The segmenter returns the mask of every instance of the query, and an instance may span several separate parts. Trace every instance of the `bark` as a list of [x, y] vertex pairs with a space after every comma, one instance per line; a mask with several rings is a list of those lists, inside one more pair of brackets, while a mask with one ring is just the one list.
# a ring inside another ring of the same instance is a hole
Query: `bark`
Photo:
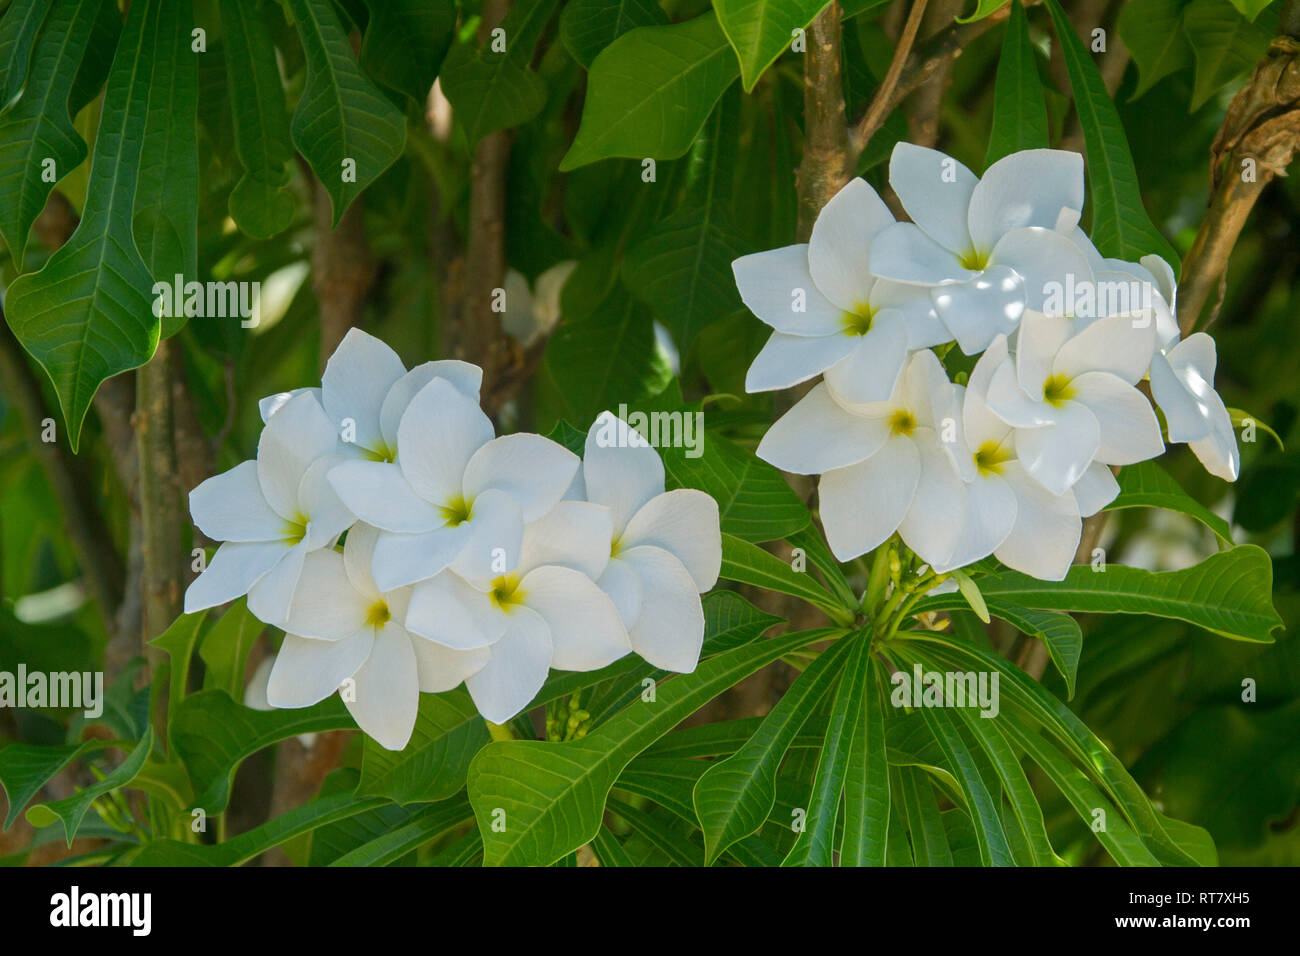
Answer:
[[181, 612], [182, 570], [186, 564], [182, 550], [182, 502], [174, 437], [171, 355], [175, 344], [162, 339], [152, 359], [136, 372], [136, 410], [134, 418], [139, 458], [139, 495], [142, 532], [142, 553], [143, 567], [142, 596], [144, 640], [148, 641], [162, 633]]
[[332, 208], [329, 195], [318, 181], [314, 193], [315, 242], [312, 252], [312, 282], [320, 310], [320, 365], [322, 372], [327, 361], [350, 328], [360, 324], [364, 301], [378, 271], [371, 255], [364, 224], [364, 197], [358, 197], [343, 215], [336, 228], [332, 228]]
[[808, 29], [804, 68], [805, 142], [797, 179], [798, 197], [798, 236], [800, 241], [807, 241], [816, 217], [826, 202], [846, 184], [853, 175], [854, 163], [845, 118], [840, 49], [841, 32], [839, 3], [833, 1], [814, 19]]

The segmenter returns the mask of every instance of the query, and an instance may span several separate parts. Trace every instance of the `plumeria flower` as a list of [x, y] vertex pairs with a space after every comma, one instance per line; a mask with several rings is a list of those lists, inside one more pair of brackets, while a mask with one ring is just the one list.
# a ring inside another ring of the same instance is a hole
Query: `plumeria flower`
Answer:
[[1080, 329], [1096, 319], [1113, 315], [1149, 313], [1155, 321], [1157, 346], [1162, 349], [1177, 341], [1180, 332], [1175, 318], [1176, 282], [1172, 267], [1162, 257], [1152, 254], [1144, 256], [1137, 263], [1102, 256], [1084, 232], [1077, 225], [1071, 233], [1071, 238], [1087, 257], [1092, 271], [1093, 281], [1091, 287], [1078, 285], [1066, 290], [1064, 307], [1059, 309], [1045, 308], [1046, 313], [1071, 317]]
[[786, 388], [822, 373], [852, 402], [882, 401], [890, 397], [909, 352], [952, 339], [938, 318], [926, 289], [882, 280], [872, 275], [868, 250], [873, 240], [896, 221], [874, 189], [861, 179], [853, 179], [829, 201], [818, 216], [808, 244], [794, 245], [745, 256], [732, 263], [740, 297], [756, 316], [775, 330], [747, 373], [746, 388], [751, 392]]
[[1027, 313], [1020, 328], [1015, 358], [1005, 356], [1004, 344], [986, 351], [977, 365], [988, 369], [987, 403], [992, 412], [1016, 429], [1015, 453], [1027, 472], [1048, 491], [1059, 496], [1074, 485], [1093, 461], [1106, 465], [1125, 465], [1152, 458], [1164, 451], [1159, 425], [1149, 401], [1135, 386], [1145, 375], [1154, 350], [1155, 327], [1149, 316], [1118, 315], [1099, 319], [1077, 332], [1070, 319]]
[[606, 666], [631, 651], [627, 631], [612, 600], [595, 583], [610, 560], [611, 514], [606, 508], [584, 502], [562, 501], [524, 529], [521, 559], [509, 574], [465, 579], [449, 569], [415, 587], [404, 620], [410, 630], [455, 652], [477, 652], [487, 656], [486, 664], [465, 680], [478, 711], [489, 721], [500, 724], [512, 719], [537, 695], [551, 666], [564, 670], [587, 671]]
[[817, 385], [767, 432], [756, 451], [759, 457], [790, 473], [821, 475], [819, 490], [821, 515], [830, 548], [837, 558], [845, 562], [869, 551], [898, 531], [906, 543], [928, 563], [939, 564], [951, 556], [962, 518], [963, 484], [939, 433], [955, 429], [954, 391], [935, 353], [927, 350], [913, 354], [891, 397], [882, 403], [846, 404], [829, 381]]
[[1196, 333], [1165, 351], [1154, 355], [1150, 368], [1150, 385], [1153, 398], [1165, 416], [1169, 442], [1185, 442], [1210, 473], [1226, 481], [1236, 481], [1240, 467], [1240, 456], [1231, 419], [1224, 403], [1214, 388], [1217, 357], [1214, 340], [1206, 333]]
[[454, 650], [408, 631], [403, 622], [411, 595], [409, 587], [382, 591], [371, 576], [370, 567], [379, 532], [359, 523], [349, 531], [342, 555], [330, 548], [308, 555], [294, 608], [284, 626], [286, 634], [266, 687], [266, 701], [275, 708], [298, 708], [313, 705], [342, 688], [343, 701], [361, 729], [388, 750], [401, 750], [408, 743], [416, 720], [420, 692], [447, 692], [487, 665], [489, 654], [483, 649]]
[[1083, 163], [1078, 153], [1043, 149], [1016, 152], [992, 164], [981, 179], [955, 159], [931, 149], [899, 142], [890, 161], [890, 183], [913, 222], [893, 224], [879, 231], [870, 247], [871, 270], [882, 278], [934, 288], [931, 294], [939, 316], [964, 353], [974, 355], [986, 349], [996, 335], [1014, 333], [1025, 308], [1042, 311], [1051, 288], [1092, 280], [1087, 256], [1067, 235], [1077, 224], [1084, 200]]
[[475, 402], [443, 378], [434, 378], [412, 398], [396, 429], [396, 462], [347, 460], [330, 471], [329, 480], [346, 506], [360, 519], [384, 531], [376, 545], [373, 572], [377, 583], [385, 590], [430, 578], [449, 566], [470, 579], [511, 571], [517, 563], [525, 523], [540, 518], [562, 497], [578, 467], [579, 458], [556, 443], [535, 434], [516, 434], [495, 438], [492, 423]]
[[247, 461], [198, 485], [189, 496], [193, 523], [208, 537], [222, 542], [204, 572], [190, 585], [185, 596], [186, 614], [221, 604], [248, 593], [250, 611], [263, 621], [277, 626], [288, 614], [307, 554], [331, 545], [355, 520], [327, 482], [327, 473], [338, 463], [336, 430], [313, 395], [303, 393], [287, 401], [261, 433], [256, 460]]
[[336, 427], [342, 444], [340, 452], [346, 456], [378, 461], [392, 461], [396, 453], [396, 432], [401, 416], [414, 395], [435, 377], [443, 378], [474, 401], [478, 400], [483, 370], [470, 363], [453, 360], [430, 361], [407, 371], [396, 352], [379, 339], [356, 328], [351, 328], [326, 364], [320, 388], [299, 389], [270, 396], [259, 401], [259, 409], [265, 422], [290, 398], [303, 392], [313, 392]]
[[705, 627], [700, 594], [714, 587], [721, 567], [720, 517], [716, 500], [696, 488], [665, 491], [665, 471], [659, 455], [638, 432], [607, 410], [593, 423], [586, 440], [582, 470], [583, 488], [587, 500], [605, 507], [611, 515], [611, 536], [605, 543], [608, 560], [596, 582], [612, 598], [627, 629], [632, 649], [656, 668], [689, 673], [698, 663]]

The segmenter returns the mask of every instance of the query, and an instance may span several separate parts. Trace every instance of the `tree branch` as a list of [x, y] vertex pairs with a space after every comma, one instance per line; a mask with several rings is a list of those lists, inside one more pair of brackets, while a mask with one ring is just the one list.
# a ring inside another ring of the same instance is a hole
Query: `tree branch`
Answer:
[[928, 0], [913, 0], [908, 16], [897, 43], [890, 65], [865, 114], [855, 126], [849, 138], [854, 162], [891, 111], [890, 104], [898, 87], [901, 76], [922, 23]]
[[821, 209], [852, 177], [854, 160], [845, 118], [840, 49], [841, 34], [839, 2], [832, 2], [810, 24], [807, 35], [808, 45], [804, 57], [804, 108], [805, 136], [803, 153], [797, 176], [798, 202], [798, 234], [800, 241], [806, 241], [811, 234], [812, 226]]

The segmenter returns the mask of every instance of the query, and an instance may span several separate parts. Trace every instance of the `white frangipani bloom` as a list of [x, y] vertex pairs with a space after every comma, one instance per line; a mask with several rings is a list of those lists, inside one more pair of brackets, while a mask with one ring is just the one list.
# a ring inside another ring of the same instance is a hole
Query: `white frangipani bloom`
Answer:
[[401, 416], [416, 393], [435, 377], [443, 378], [471, 399], [477, 402], [481, 385], [482, 371], [477, 365], [457, 360], [429, 361], [407, 371], [396, 352], [381, 340], [357, 328], [351, 328], [326, 364], [321, 387], [294, 390], [267, 397], [258, 402], [264, 423], [290, 398], [303, 392], [313, 393], [336, 426], [344, 456], [391, 462], [396, 455], [396, 432]]
[[587, 500], [602, 506], [611, 514], [611, 534], [604, 544], [608, 559], [596, 582], [612, 598], [627, 629], [632, 650], [659, 669], [692, 672], [699, 660], [705, 625], [700, 595], [715, 585], [721, 566], [720, 516], [716, 500], [696, 488], [665, 491], [665, 471], [659, 455], [640, 434], [607, 410], [591, 426], [585, 444], [582, 476]]
[[327, 472], [340, 461], [335, 429], [312, 394], [301, 394], [287, 401], [260, 435], [257, 457], [203, 482], [190, 493], [189, 504], [194, 524], [208, 537], [222, 542], [205, 571], [188, 587], [183, 606], [188, 614], [248, 595], [250, 611], [265, 622], [278, 626], [288, 614], [307, 554], [330, 546], [355, 520], [327, 482]]
[[875, 278], [869, 253], [873, 240], [896, 221], [870, 184], [854, 178], [827, 203], [815, 222], [809, 242], [744, 256], [732, 264], [741, 299], [774, 332], [749, 369], [745, 388], [751, 392], [786, 388], [822, 373], [851, 402], [886, 401], [894, 388], [909, 352], [948, 341], [952, 338], [938, 318], [927, 290]]
[[821, 515], [830, 549], [843, 562], [872, 550], [896, 531], [925, 562], [938, 565], [950, 556], [961, 528], [963, 483], [940, 436], [945, 430], [955, 435], [954, 389], [933, 351], [915, 352], [888, 401], [866, 404], [848, 404], [827, 381], [818, 385], [768, 430], [756, 451], [759, 457], [786, 471], [801, 474], [820, 474], [819, 493]]
[[1226, 407], [1214, 387], [1217, 358], [1214, 340], [1204, 332], [1194, 334], [1154, 357], [1150, 367], [1150, 383], [1153, 398], [1165, 416], [1169, 441], [1186, 443], [1210, 473], [1226, 481], [1236, 481], [1240, 468], [1240, 455], [1231, 419]]
[[358, 523], [349, 532], [342, 555], [330, 548], [308, 555], [292, 612], [283, 627], [287, 632], [267, 683], [266, 700], [274, 708], [298, 708], [313, 705], [341, 688], [343, 701], [362, 730], [389, 750], [401, 750], [409, 740], [417, 717], [419, 693], [448, 691], [487, 665], [489, 654], [485, 649], [452, 649], [409, 632], [403, 624], [412, 589], [380, 590], [369, 571], [379, 531]]
[[605, 666], [632, 650], [626, 629], [612, 600], [595, 583], [610, 561], [611, 514], [607, 508], [585, 502], [561, 501], [540, 519], [525, 526], [519, 564], [508, 573], [467, 580], [449, 569], [415, 587], [405, 618], [408, 629], [454, 651], [482, 653], [487, 659], [484, 666], [466, 679], [467, 688], [482, 716], [498, 725], [511, 719], [533, 699], [551, 668], [588, 672]]
[[386, 590], [430, 578], [449, 566], [467, 578], [484, 578], [512, 570], [517, 563], [525, 523], [540, 518], [564, 495], [579, 465], [577, 456], [542, 436], [522, 433], [495, 438], [492, 423], [475, 402], [443, 378], [434, 378], [412, 398], [396, 429], [396, 461], [345, 461], [330, 471], [329, 480], [346, 506], [360, 519], [384, 531], [376, 545], [373, 572], [380, 587]]
[[974, 355], [987, 348], [997, 334], [1012, 334], [1026, 308], [1041, 312], [1052, 287], [1091, 282], [1091, 270], [1086, 255], [1067, 235], [1077, 224], [1084, 201], [1083, 162], [1078, 153], [1044, 149], [1016, 152], [992, 164], [981, 179], [956, 160], [938, 151], [900, 142], [890, 158], [890, 183], [913, 222], [892, 224], [878, 233], [870, 248], [871, 271], [882, 278], [930, 287], [938, 314], [964, 353]]
[[1107, 465], [1127, 465], [1154, 457], [1164, 450], [1159, 423], [1147, 398], [1135, 386], [1146, 373], [1154, 350], [1155, 325], [1150, 314], [1112, 316], [1099, 319], [1078, 332], [1070, 319], [1050, 317], [1027, 312], [1019, 330], [1015, 357], [1005, 357], [1005, 345], [987, 350], [976, 366], [987, 373], [987, 406], [1006, 423], [1016, 428], [1015, 453], [1027, 472], [1052, 494], [1064, 494], [1094, 461]]

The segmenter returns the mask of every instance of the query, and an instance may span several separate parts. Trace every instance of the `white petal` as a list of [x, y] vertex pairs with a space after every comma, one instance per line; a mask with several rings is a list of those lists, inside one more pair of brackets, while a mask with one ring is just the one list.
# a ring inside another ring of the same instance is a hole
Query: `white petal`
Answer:
[[401, 750], [407, 745], [414, 727], [418, 710], [419, 690], [417, 664], [410, 637], [400, 626], [390, 622], [376, 633], [370, 656], [353, 677], [353, 694], [343, 694], [344, 703], [361, 729], [388, 750]]
[[915, 224], [899, 222], [887, 227], [876, 238], [871, 245], [870, 256], [872, 273], [881, 278], [897, 282], [930, 286], [945, 282], [962, 281], [972, 278], [976, 274], [963, 266], [957, 253], [936, 242]]
[[701, 602], [690, 574], [678, 560], [667, 552], [653, 546], [641, 546], [621, 552], [620, 557], [637, 575], [642, 589], [642, 606], [635, 623], [629, 631], [631, 646], [643, 659], [661, 669], [683, 673], [694, 671], [702, 647], [705, 624]]
[[1043, 580], [1063, 580], [1074, 558], [1081, 534], [1081, 521], [1078, 507], [1072, 492], [1067, 491], [1064, 495], [1054, 495], [1029, 478], [1015, 462], [1008, 463], [1003, 476], [1017, 496], [1017, 509], [1015, 523], [1008, 537], [994, 552], [997, 559], [1009, 567]]
[[820, 511], [829, 546], [839, 560], [848, 561], [873, 549], [897, 530], [913, 501], [920, 470], [920, 455], [914, 443], [906, 437], [894, 436], [887, 441], [875, 455], [861, 463], [822, 474], [819, 485]]
[[581, 671], [597, 670], [624, 656], [632, 650], [627, 631], [612, 600], [587, 576], [569, 568], [553, 566], [535, 568], [522, 579], [520, 586], [527, 607], [535, 611], [546, 621], [550, 631], [553, 650], [552, 666], [560, 670]]
[[1100, 511], [1118, 496], [1120, 487], [1110, 468], [1100, 463], [1094, 462], [1086, 470], [1072, 489], [1080, 514], [1084, 517], [1089, 517]]
[[345, 680], [353, 676], [369, 657], [374, 643], [374, 631], [366, 629], [339, 641], [314, 640], [291, 634], [286, 634], [268, 680], [266, 695], [268, 704], [276, 708], [299, 708], [313, 705], [333, 694]]
[[377, 587], [384, 592], [430, 578], [442, 571], [454, 562], [466, 545], [471, 533], [467, 522], [453, 527], [440, 528], [429, 532], [414, 534], [382, 533], [376, 542], [372, 571]]
[[345, 543], [343, 554], [345, 572], [352, 586], [362, 595], [371, 600], [379, 599], [381, 594], [374, 580], [372, 569], [375, 549], [382, 530], [359, 522], [350, 530]]
[[491, 658], [483, 668], [466, 679], [465, 683], [480, 714], [491, 723], [502, 724], [513, 718], [531, 702], [545, 681], [551, 663], [552, 644], [548, 626], [539, 614], [524, 606], [516, 606], [510, 614], [507, 628], [501, 639], [490, 648]]
[[408, 371], [394, 383], [384, 398], [380, 410], [380, 428], [386, 448], [391, 451], [396, 451], [398, 426], [402, 415], [416, 394], [434, 378], [442, 378], [475, 402], [479, 400], [482, 377], [482, 368], [470, 363], [456, 360], [440, 360], [426, 362]]
[[625, 626], [630, 629], [636, 622], [641, 608], [643, 596], [639, 578], [631, 567], [617, 558], [611, 558], [596, 583], [613, 601]]
[[335, 467], [345, 460], [340, 456], [330, 455], [318, 459], [310, 465], [304, 474], [298, 490], [298, 503], [301, 514], [307, 518], [306, 537], [309, 548], [314, 549], [331, 545], [336, 538], [356, 522], [355, 516], [339, 497], [327, 478]]
[[298, 491], [303, 476], [310, 464], [319, 458], [336, 453], [339, 445], [335, 429], [313, 395], [301, 394], [292, 399], [276, 412], [260, 434], [257, 458], [258, 479], [265, 499], [274, 510], [284, 518], [295, 521], [298, 517]]
[[807, 255], [811, 274], [821, 292], [835, 305], [847, 311], [857, 312], [869, 303], [873, 281], [870, 273], [868, 256], [871, 242], [882, 229], [895, 222], [895, 218], [873, 188], [860, 178], [855, 178], [832, 197], [818, 215], [811, 234]]
[[[1032, 149], [1015, 152], [992, 164], [974, 188], [970, 198], [968, 223], [971, 237], [977, 248], [991, 249], [1003, 235], [1014, 228], [1036, 226], [1067, 231], [1075, 226], [1084, 203], [1083, 159], [1079, 153], [1049, 149]], [[1061, 220], [1062, 209], [1072, 211], [1073, 221]]]
[[[1042, 400], [1044, 384], [1054, 370], [1054, 365], [1057, 355], [1072, 336], [1074, 329], [1069, 318], [1049, 316], [1036, 312], [1027, 312], [1023, 318], [1018, 334], [1015, 358], [1016, 379], [1029, 398], [1035, 401]], [[1067, 376], [1072, 377], [1076, 372], [1071, 371]]]
[[306, 556], [311, 552], [307, 541], [303, 540], [289, 549], [277, 563], [248, 590], [248, 608], [259, 620], [277, 627], [281, 626], [291, 611], [295, 594], [299, 584]]
[[748, 255], [735, 260], [731, 265], [742, 301], [759, 319], [774, 329], [788, 334], [822, 336], [835, 332], [841, 327], [843, 310], [832, 303], [818, 288], [809, 269], [807, 244], [799, 244]]
[[314, 388], [299, 388], [273, 394], [259, 400], [258, 406], [260, 416], [264, 424], [269, 422], [271, 416], [293, 398], [302, 393], [311, 393], [319, 402], [322, 396], [322, 390], [318, 387]]
[[583, 474], [589, 501], [606, 506], [611, 510], [614, 534], [621, 533], [630, 517], [647, 501], [665, 490], [665, 469], [658, 454], [641, 435], [616, 416], [607, 411], [599, 415], [588, 432], [584, 451]]
[[359, 591], [348, 576], [344, 556], [332, 550], [319, 550], [306, 555], [287, 619], [281, 624], [286, 632], [313, 639], [334, 641], [349, 637], [367, 626], [368, 613], [378, 599], [378, 595], [367, 595]]
[[1010, 231], [998, 241], [990, 257], [991, 265], [1009, 266], [1022, 276], [1024, 283], [1024, 301], [1027, 309], [1059, 317], [1070, 314], [1072, 304], [1065, 302], [1067, 290], [1093, 282], [1093, 275], [1085, 255], [1067, 236], [1053, 230], [1039, 227], [1027, 227]]
[[845, 358], [826, 370], [826, 380], [836, 394], [852, 404], [888, 401], [897, 385], [908, 355], [908, 338], [905, 318], [902, 314], [891, 310], [885, 310], [875, 316], [871, 328], [866, 335], [855, 338], [854, 348]]
[[647, 544], [663, 549], [681, 561], [693, 578], [698, 592], [706, 592], [716, 584], [721, 562], [721, 540], [719, 510], [715, 498], [697, 489], [677, 489], [658, 496], [645, 504], [631, 519], [619, 541], [620, 550]]
[[322, 377], [322, 404], [327, 415], [348, 434], [347, 421], [353, 424], [355, 444], [367, 450], [379, 450], [385, 447], [380, 425], [381, 407], [391, 387], [404, 375], [406, 370], [397, 353], [381, 340], [357, 328], [351, 328], [347, 333], [327, 362]]
[[938, 357], [931, 351], [925, 349], [911, 354], [900, 383], [900, 394], [894, 397], [895, 403], [901, 398], [905, 408], [911, 412], [919, 425], [933, 429], [941, 428], [944, 419], [954, 413], [954, 389]]
[[1171, 443], [1196, 441], [1209, 435], [1210, 426], [1208, 414], [1209, 406], [1205, 399], [1209, 391], [1203, 391], [1200, 397], [1196, 396], [1177, 375], [1165, 354], [1158, 353], [1153, 356], [1150, 368], [1150, 386], [1152, 397], [1165, 416], [1168, 438]]
[[492, 655], [488, 648], [480, 648], [464, 651], [457, 651], [413, 635], [411, 644], [416, 660], [419, 689], [424, 693], [439, 693], [451, 690], [484, 667]]
[[1108, 372], [1133, 386], [1146, 375], [1154, 352], [1155, 342], [1155, 326], [1148, 315], [1144, 325], [1136, 325], [1132, 316], [1120, 315], [1098, 319], [1062, 345], [1053, 364], [1053, 371], [1071, 378], [1086, 372]]
[[1107, 372], [1091, 372], [1079, 376], [1071, 381], [1076, 401], [1088, 408], [1100, 426], [1100, 441], [1095, 456], [1098, 461], [1110, 465], [1126, 465], [1156, 457], [1164, 450], [1158, 420], [1147, 398], [1132, 386]]
[[1206, 437], [1189, 443], [1189, 447], [1209, 472], [1225, 481], [1236, 481], [1240, 471], [1240, 455], [1235, 433], [1228, 412], [1216, 392], [1206, 398], [1212, 405], [1209, 416], [1210, 432]]
[[337, 463], [328, 473], [328, 481], [346, 508], [364, 522], [387, 531], [406, 533], [428, 532], [446, 525], [446, 517], [440, 508], [417, 494], [397, 464], [386, 462], [353, 460]]
[[1087, 406], [1078, 401], [1067, 401], [1055, 409], [1055, 421], [1052, 425], [1016, 430], [1015, 445], [1017, 456], [1027, 472], [1050, 492], [1058, 495], [1063, 494], [1078, 480], [1097, 454], [1100, 443], [1100, 427], [1097, 419]]
[[506, 622], [502, 615], [494, 613], [488, 595], [474, 588], [453, 572], [446, 571], [416, 585], [412, 590], [404, 622], [407, 629], [416, 635], [451, 649], [464, 651], [490, 646], [501, 637]]
[[[994, 413], [989, 407], [986, 400], [974, 386], [968, 386], [965, 390], [962, 405], [962, 429], [965, 445], [972, 454], [977, 452], [986, 445], [997, 446], [1004, 446], [1012, 436], [1012, 428]], [[975, 381], [976, 375], [972, 372], [971, 381]], [[991, 349], [984, 356], [994, 354]], [[977, 373], [984, 359], [976, 367]]]
[[286, 542], [229, 542], [221, 544], [203, 572], [188, 586], [184, 601], [184, 612], [188, 614], [225, 603], [243, 595], [290, 551], [291, 545]]
[[1011, 362], [1007, 361], [998, 366], [989, 384], [987, 395], [988, 407], [1002, 420], [1015, 427], [1028, 428], [1052, 425], [1057, 419], [1056, 408], [1047, 402], [1031, 398], [1022, 387]]
[[475, 499], [486, 490], [495, 489], [506, 492], [520, 505], [525, 521], [533, 521], [540, 517], [562, 498], [580, 464], [579, 458], [556, 442], [536, 434], [520, 433], [500, 437], [486, 443], [473, 454], [465, 468], [463, 487], [466, 496]]
[[521, 575], [543, 565], [559, 565], [575, 569], [594, 579], [601, 577], [610, 556], [613, 537], [613, 517], [610, 509], [602, 505], [581, 501], [560, 501], [541, 518], [525, 526], [518, 571]]
[[889, 437], [890, 430], [886, 416], [870, 417], [850, 412], [834, 399], [825, 383], [819, 383], [768, 430], [757, 448], [757, 456], [782, 470], [797, 474], [818, 474], [857, 463], [873, 455]]
[[745, 384], [746, 391], [752, 393], [788, 388], [805, 381], [821, 373], [842, 359], [854, 349], [858, 338], [838, 332], [820, 337], [797, 336], [774, 332], [755, 358], [747, 373]]
[[928, 289], [914, 285], [879, 279], [872, 286], [870, 305], [879, 312], [887, 309], [901, 313], [906, 324], [909, 349], [922, 349], [942, 344], [952, 340], [953, 336], [939, 317]]
[[524, 529], [524, 518], [518, 502], [511, 496], [500, 490], [489, 489], [474, 497], [470, 520], [463, 525], [469, 528], [469, 536], [452, 566], [458, 573], [472, 580], [489, 579], [514, 570], [519, 563]]
[[211, 539], [219, 541], [274, 541], [284, 538], [287, 532], [285, 520], [270, 507], [262, 493], [258, 480], [256, 461], [245, 461], [229, 470], [203, 481], [189, 495], [190, 512], [195, 526]]
[[974, 355], [984, 351], [999, 334], [1007, 335], [1015, 330], [1024, 312], [1025, 292], [1023, 278], [1009, 266], [994, 265], [967, 281], [948, 283], [932, 290], [931, 297], [939, 317], [965, 354]]
[[1007, 482], [1001, 476], [977, 474], [974, 480], [966, 484], [965, 513], [959, 535], [951, 557], [945, 562], [934, 566], [935, 570], [942, 572], [966, 566], [991, 554], [1009, 535], [1016, 519], [1017, 499]]
[[972, 243], [968, 228], [968, 212], [978, 180], [975, 174], [954, 159], [936, 150], [901, 142], [895, 146], [891, 156], [889, 172], [890, 183], [910, 218], [935, 241], [955, 252], [965, 251]]
[[444, 379], [436, 378], [416, 394], [401, 417], [397, 432], [398, 446], [398, 462], [406, 479], [417, 494], [431, 502], [442, 505], [462, 495], [465, 469], [472, 456], [493, 438], [493, 425], [477, 404]]
[[937, 565], [951, 557], [960, 535], [965, 508], [965, 487], [949, 455], [942, 446], [936, 432], [927, 428], [918, 428], [911, 437], [920, 454], [920, 473], [913, 500], [898, 530], [905, 543], [928, 564]]

